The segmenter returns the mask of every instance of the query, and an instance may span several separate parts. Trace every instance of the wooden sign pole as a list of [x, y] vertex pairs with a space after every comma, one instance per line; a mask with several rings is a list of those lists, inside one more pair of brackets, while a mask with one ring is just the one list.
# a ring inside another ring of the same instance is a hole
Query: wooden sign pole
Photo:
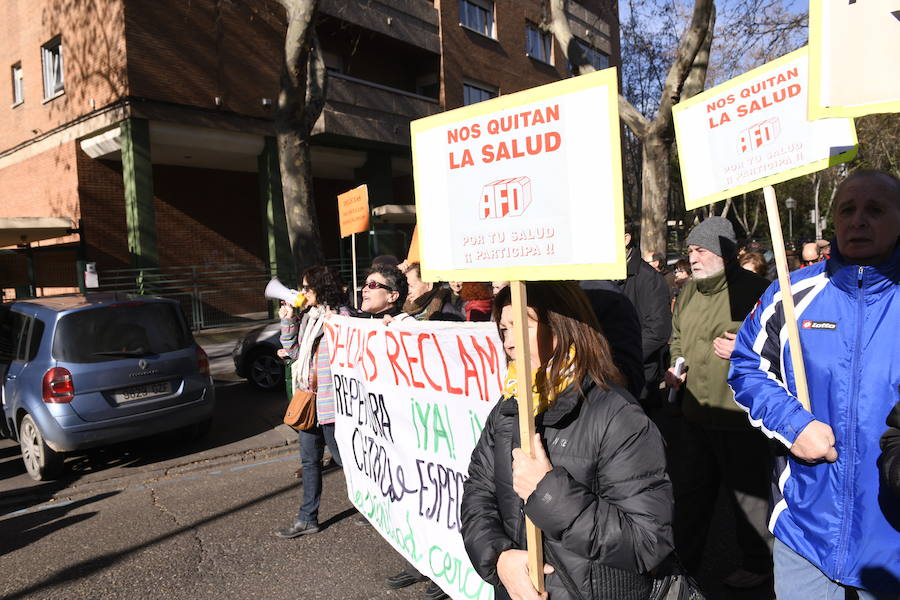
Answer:
[[777, 267], [778, 279], [782, 293], [782, 304], [787, 330], [797, 397], [804, 409], [811, 412], [807, 381], [800, 343], [800, 338], [790, 280], [788, 267], [776, 197], [773, 187], [767, 185], [763, 189], [770, 230], [771, 239]]
[[356, 233], [351, 234], [351, 243], [352, 265], [352, 277], [353, 291], [352, 295], [355, 309], [358, 309], [359, 288], [357, 278], [357, 264], [356, 241]]
[[[525, 284], [521, 281], [510, 281], [515, 341], [515, 357], [517, 372], [517, 389], [516, 394], [519, 410], [519, 428], [522, 450], [533, 458], [535, 455], [533, 444], [535, 431], [534, 410], [535, 405], [533, 396], [528, 327], [527, 301]], [[544, 591], [542, 540], [541, 531], [525, 516], [529, 574], [536, 590], [540, 593]]]

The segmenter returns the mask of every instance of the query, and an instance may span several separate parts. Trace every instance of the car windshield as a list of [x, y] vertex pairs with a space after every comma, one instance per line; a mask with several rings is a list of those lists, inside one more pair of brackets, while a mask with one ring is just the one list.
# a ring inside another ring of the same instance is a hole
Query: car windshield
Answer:
[[60, 362], [89, 363], [153, 355], [178, 350], [190, 346], [192, 339], [174, 305], [160, 302], [129, 302], [79, 311], [63, 316], [58, 322], [52, 350], [53, 357]]

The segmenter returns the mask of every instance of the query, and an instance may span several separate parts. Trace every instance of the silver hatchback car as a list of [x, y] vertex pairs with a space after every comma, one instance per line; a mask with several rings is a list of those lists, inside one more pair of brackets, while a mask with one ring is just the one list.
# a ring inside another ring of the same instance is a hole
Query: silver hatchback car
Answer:
[[119, 442], [183, 428], [199, 436], [207, 431], [214, 413], [215, 395], [207, 355], [196, 343], [176, 302], [156, 297], [96, 294], [39, 298], [0, 304], [0, 403], [2, 407], [0, 434], [19, 442], [26, 469], [34, 480], [52, 479], [60, 473], [65, 453]]

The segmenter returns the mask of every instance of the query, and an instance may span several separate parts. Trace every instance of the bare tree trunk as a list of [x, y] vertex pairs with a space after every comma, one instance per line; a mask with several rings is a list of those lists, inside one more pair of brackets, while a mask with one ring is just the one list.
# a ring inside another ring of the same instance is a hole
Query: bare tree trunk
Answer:
[[816, 220], [814, 224], [815, 238], [817, 240], [821, 238], [821, 222], [822, 220], [819, 209], [819, 203], [821, 183], [822, 179], [821, 175], [818, 171], [813, 177], [814, 185], [814, 191], [813, 195], [814, 203], [814, 215]]
[[277, 137], [282, 177], [282, 188], [291, 249], [298, 275], [306, 268], [315, 264], [321, 264], [324, 258], [321, 246], [310, 166], [310, 145], [308, 135], [304, 135], [298, 130], [279, 132]]
[[308, 266], [322, 263], [324, 259], [312, 186], [310, 151], [310, 134], [324, 107], [325, 99], [326, 72], [315, 28], [315, 22], [318, 0], [278, 0], [286, 12], [287, 28], [284, 50], [284, 59], [275, 125], [278, 144], [284, 205], [293, 257], [298, 273]]
[[[680, 101], [686, 81], [690, 75], [689, 93], [695, 94], [702, 89], [708, 64], [708, 48], [711, 43], [715, 13], [713, 0], [695, 0], [692, 20], [682, 39], [666, 78], [657, 112], [652, 121], [646, 118], [623, 96], [619, 96], [620, 118], [643, 144], [642, 184], [641, 249], [643, 253], [658, 252], [666, 253], [670, 156], [674, 140], [672, 106]], [[551, 11], [551, 28], [577, 75], [595, 70], [586, 64], [572, 35], [565, 10], [567, 0], [549, 0]], [[705, 47], [707, 52], [700, 52]]]
[[642, 249], [646, 247], [644, 240], [651, 239], [662, 240], [662, 244], [658, 246], [665, 255], [667, 230], [668, 194], [670, 178], [669, 173], [669, 165], [670, 145], [665, 143], [661, 137], [656, 135], [648, 135], [642, 143], [642, 164], [643, 202], [641, 220], [641, 231]]

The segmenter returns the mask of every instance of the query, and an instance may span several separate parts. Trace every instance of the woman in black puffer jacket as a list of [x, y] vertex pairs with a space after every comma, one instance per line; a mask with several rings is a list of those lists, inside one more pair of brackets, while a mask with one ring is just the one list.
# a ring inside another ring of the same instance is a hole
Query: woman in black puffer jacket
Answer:
[[[583, 292], [572, 282], [527, 283], [530, 339], [537, 411], [536, 458], [527, 457], [519, 448], [518, 405], [514, 396], [516, 365], [511, 362], [504, 399], [492, 411], [471, 460], [461, 508], [463, 538], [474, 567], [485, 580], [496, 586], [496, 597], [529, 600], [540, 598], [527, 577], [524, 518], [525, 514], [543, 531], [546, 589], [550, 600], [643, 600], [650, 597], [652, 578], [647, 574], [672, 552], [672, 490], [667, 475], [662, 437], [634, 399], [620, 384], [621, 378]], [[514, 355], [509, 288], [495, 299], [494, 313], [508, 356]]]

